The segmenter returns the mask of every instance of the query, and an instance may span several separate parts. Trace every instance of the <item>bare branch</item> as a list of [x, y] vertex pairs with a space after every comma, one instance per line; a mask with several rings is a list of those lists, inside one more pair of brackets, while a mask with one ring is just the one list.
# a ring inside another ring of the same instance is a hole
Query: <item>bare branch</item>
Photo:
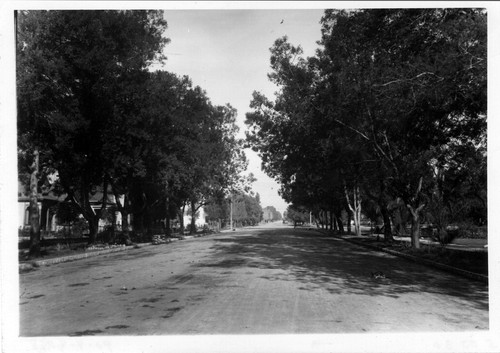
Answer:
[[444, 79], [443, 77], [439, 76], [432, 72], [423, 72], [417, 75], [412, 78], [408, 79], [399, 79], [387, 82], [388, 83], [378, 84], [374, 84], [374, 87], [385, 87], [392, 84], [396, 83], [405, 82], [409, 82], [419, 78], [425, 75], [431, 75], [437, 77], [439, 82], [443, 81]]
[[369, 141], [371, 141], [370, 138], [360, 131], [352, 127], [337, 119], [334, 119], [334, 121], [351, 130], [355, 132], [366, 140]]

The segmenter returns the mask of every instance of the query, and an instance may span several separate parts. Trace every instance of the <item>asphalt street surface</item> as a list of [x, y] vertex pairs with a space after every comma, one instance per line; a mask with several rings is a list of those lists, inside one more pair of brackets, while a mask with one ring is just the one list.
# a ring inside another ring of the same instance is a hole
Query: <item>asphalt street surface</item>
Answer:
[[[488, 330], [488, 289], [487, 285], [410, 262], [404, 259], [371, 250], [306, 229], [294, 229], [288, 225], [272, 224], [161, 245], [142, 248], [39, 268], [34, 271], [20, 275], [20, 336], [157, 335], [312, 333], [417, 332]], [[373, 278], [372, 272], [381, 271], [386, 278]]]

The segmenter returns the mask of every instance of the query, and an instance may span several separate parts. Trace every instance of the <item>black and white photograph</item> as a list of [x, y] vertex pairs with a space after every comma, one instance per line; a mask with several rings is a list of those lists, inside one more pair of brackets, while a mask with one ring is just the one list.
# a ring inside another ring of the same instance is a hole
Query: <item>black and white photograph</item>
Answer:
[[500, 7], [493, 2], [160, 2], [7, 2], [1, 8], [0, 193], [2, 352], [500, 352], [498, 289], [499, 264], [495, 188], [500, 172], [495, 159], [500, 149], [494, 116], [498, 111]]

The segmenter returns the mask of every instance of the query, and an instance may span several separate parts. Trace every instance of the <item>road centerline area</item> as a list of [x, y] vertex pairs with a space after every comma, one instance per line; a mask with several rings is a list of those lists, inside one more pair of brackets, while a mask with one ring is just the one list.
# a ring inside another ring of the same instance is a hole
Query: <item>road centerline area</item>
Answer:
[[[488, 329], [488, 289], [486, 285], [416, 264], [389, 254], [374, 251], [343, 241], [326, 237], [315, 231], [276, 225], [251, 229], [140, 249], [45, 267], [20, 275], [20, 336], [37, 336], [216, 334], [324, 333], [431, 331], [455, 331]], [[376, 279], [371, 274], [377, 271], [384, 272], [385, 278]]]

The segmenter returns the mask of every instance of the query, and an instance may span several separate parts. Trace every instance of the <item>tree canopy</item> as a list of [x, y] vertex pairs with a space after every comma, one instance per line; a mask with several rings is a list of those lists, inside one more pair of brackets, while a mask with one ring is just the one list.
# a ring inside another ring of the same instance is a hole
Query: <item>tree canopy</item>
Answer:
[[[90, 205], [90, 196], [99, 184], [107, 191], [107, 170], [106, 157], [103, 153], [105, 143], [115, 122], [114, 97], [122, 82], [141, 76], [152, 61], [163, 58], [162, 50], [169, 40], [162, 36], [167, 26], [161, 11], [19, 11], [17, 15], [17, 44], [18, 132], [19, 150], [34, 152], [25, 154], [41, 160], [42, 165], [57, 170], [60, 182], [69, 198], [89, 222], [91, 240], [95, 239], [100, 212], [95, 212]], [[37, 177], [38, 167], [35, 162], [36, 168], [31, 168], [32, 179]], [[37, 203], [34, 194], [32, 204]], [[21, 162], [21, 171], [25, 164]]]
[[231, 203], [232, 205], [232, 221], [243, 226], [256, 225], [262, 220], [262, 208], [260, 202], [260, 198], [258, 194], [254, 195], [245, 193], [237, 193], [239, 194], [232, 195], [222, 200], [212, 203], [205, 208], [205, 211], [209, 220], [216, 221], [220, 221], [225, 225], [229, 225], [231, 214]]
[[[188, 203], [196, 207], [225, 196], [237, 185], [246, 166], [241, 140], [236, 138], [236, 110], [229, 105], [214, 106], [202, 88], [193, 85], [189, 78], [162, 71], [150, 72], [150, 64], [166, 60], [163, 51], [169, 40], [165, 35], [167, 24], [162, 11], [22, 11], [17, 14], [18, 143], [21, 174], [26, 172], [36, 176], [34, 185], [43, 181], [43, 173], [57, 172], [60, 190], [88, 222], [91, 242], [95, 242], [99, 222], [107, 206], [107, 193], [113, 193], [123, 221], [123, 229], [128, 237], [128, 216], [132, 213], [136, 230], [151, 233], [154, 220], [175, 218], [178, 208]], [[103, 191], [102, 205], [97, 209], [89, 202], [98, 189]], [[32, 167], [35, 154], [40, 161], [41, 169]]]
[[[313, 212], [328, 211], [333, 219], [340, 220], [340, 212], [344, 208], [354, 220], [358, 235], [362, 203], [369, 200], [377, 203], [389, 231], [394, 220], [390, 205], [403, 205], [411, 221], [414, 246], [418, 246], [420, 224], [434, 203], [440, 202], [441, 208], [449, 208], [449, 201], [459, 199], [468, 204], [483, 204], [484, 196], [472, 196], [451, 187], [453, 178], [444, 178], [445, 173], [453, 173], [453, 166], [478, 157], [485, 166], [486, 125], [486, 14], [482, 9], [383, 9], [377, 10], [327, 10], [321, 20], [322, 34], [316, 56], [303, 58], [300, 46], [292, 46], [286, 37], [278, 38], [271, 49], [269, 79], [279, 86], [274, 102], [255, 91], [251, 105], [253, 111], [247, 115], [247, 142], [262, 156], [264, 170], [282, 184], [281, 193], [288, 202], [306, 207]], [[480, 189], [485, 190], [483, 169], [477, 166], [463, 172], [480, 183]]]

